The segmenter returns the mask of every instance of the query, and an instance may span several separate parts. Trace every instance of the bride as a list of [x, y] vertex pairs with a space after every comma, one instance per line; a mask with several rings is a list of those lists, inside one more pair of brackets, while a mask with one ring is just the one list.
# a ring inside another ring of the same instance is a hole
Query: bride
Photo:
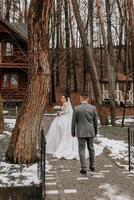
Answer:
[[71, 135], [71, 126], [73, 110], [72, 107], [70, 100], [67, 96], [66, 97], [65, 95], [61, 97], [61, 100], [62, 104], [61, 111], [57, 112], [57, 116], [52, 123], [46, 136], [46, 143], [47, 141], [46, 148], [46, 153], [51, 154], [52, 154], [52, 156], [57, 158], [74, 159], [79, 159], [78, 152], [78, 142], [76, 136], [74, 139]]

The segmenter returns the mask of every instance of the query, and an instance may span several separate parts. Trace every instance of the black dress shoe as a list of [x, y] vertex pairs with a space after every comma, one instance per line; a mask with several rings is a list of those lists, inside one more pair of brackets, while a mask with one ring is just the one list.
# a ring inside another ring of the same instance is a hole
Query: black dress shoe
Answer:
[[96, 170], [94, 169], [96, 168], [92, 167], [89, 169], [93, 172]]
[[86, 174], [88, 172], [86, 170], [82, 169], [80, 171], [81, 174]]

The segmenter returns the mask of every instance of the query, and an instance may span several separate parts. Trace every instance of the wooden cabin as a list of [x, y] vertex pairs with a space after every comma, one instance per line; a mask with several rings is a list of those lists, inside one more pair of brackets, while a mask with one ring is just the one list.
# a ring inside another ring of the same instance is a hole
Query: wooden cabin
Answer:
[[[128, 106], [132, 106], [134, 105], [133, 92], [134, 91], [133, 88], [134, 87], [133, 83], [133, 79], [129, 76], [125, 75], [121, 73], [117, 73], [116, 79], [115, 98], [117, 105], [125, 104], [125, 100], [126, 101], [126, 105]], [[105, 79], [101, 82], [102, 88], [103, 101], [105, 102], [109, 102], [109, 95], [108, 84], [108, 80], [107, 78]]]
[[1, 18], [0, 19], [0, 89], [4, 102], [11, 101], [19, 102], [23, 101], [25, 94], [26, 96], [26, 91], [28, 76], [28, 70], [27, 49], [28, 48], [27, 41], [27, 30], [25, 25], [21, 24], [9, 23]]

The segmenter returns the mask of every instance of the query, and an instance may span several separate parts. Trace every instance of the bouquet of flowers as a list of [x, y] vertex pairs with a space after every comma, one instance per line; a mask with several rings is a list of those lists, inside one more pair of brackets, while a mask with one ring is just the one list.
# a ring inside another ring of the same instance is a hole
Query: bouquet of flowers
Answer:
[[60, 111], [61, 111], [61, 106], [55, 106], [54, 105], [53, 110], [57, 112]]

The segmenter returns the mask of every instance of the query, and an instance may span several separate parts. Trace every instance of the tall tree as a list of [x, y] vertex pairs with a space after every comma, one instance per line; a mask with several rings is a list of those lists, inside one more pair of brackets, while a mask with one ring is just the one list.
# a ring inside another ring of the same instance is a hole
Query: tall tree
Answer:
[[129, 17], [130, 32], [131, 37], [132, 55], [131, 53], [132, 57], [132, 59], [133, 73], [132, 71], [133, 75], [133, 104], [134, 102], [134, 7], [133, 0], [127, 0], [128, 11]]
[[61, 14], [62, 4], [61, 0], [57, 0], [57, 4], [56, 8], [57, 6], [56, 12], [57, 10], [56, 17], [56, 85], [59, 86], [60, 84], [60, 68], [59, 70], [60, 66], [60, 55], [61, 41], [60, 42], [61, 36], [61, 29], [60, 31], [61, 27]]
[[44, 110], [49, 89], [50, 81], [50, 76], [48, 58], [48, 34], [51, 4], [51, 0], [41, 1], [43, 0], [31, 0], [29, 11], [28, 21], [29, 31], [29, 63], [30, 67], [29, 74], [29, 82], [26, 99], [19, 115], [17, 119], [16, 124], [13, 130], [9, 146], [7, 152], [6, 157], [8, 161], [15, 163], [31, 163], [37, 161], [37, 143], [40, 132], [41, 121]]
[[93, 10], [94, 0], [88, 0], [88, 17], [87, 26], [89, 22], [90, 32], [90, 44], [92, 47], [93, 49], [93, 37], [94, 33], [93, 18]]
[[[57, 25], [55, 28], [54, 24], [56, 24], [56, 16], [55, 5], [55, 1], [53, 1], [52, 4], [51, 14], [50, 23], [50, 29], [49, 33], [50, 32], [52, 44], [51, 45], [51, 51], [49, 51], [49, 54], [52, 54], [48, 57], [50, 57], [50, 61], [48, 62], [50, 62], [51, 72], [51, 85], [49, 98], [49, 102], [50, 106], [51, 104], [56, 102], [56, 96], [55, 92], [56, 86], [55, 88], [56, 84], [55, 85], [57, 79], [59, 83], [59, 71], [57, 67], [57, 57], [56, 55], [58, 50], [57, 49], [56, 47], [55, 49], [55, 42], [56, 44], [55, 38]], [[55, 69], [56, 71], [56, 75], [57, 77], [58, 75], [58, 79], [56, 76], [56, 81], [55, 78]]]
[[4, 15], [3, 14], [3, 2], [4, 4], [3, 0], [1, 0], [0, 3], [0, 16]]
[[12, 0], [5, 0], [5, 10], [6, 8], [5, 18], [9, 23], [10, 20], [10, 16], [11, 8]]
[[24, 22], [27, 23], [27, 19], [28, 15], [27, 11], [28, 9], [28, 0], [24, 0]]
[[70, 35], [69, 20], [69, 5], [68, 0], [64, 0], [65, 4], [65, 32], [66, 38], [65, 42], [66, 52], [66, 68], [67, 66], [66, 75], [66, 95], [67, 93], [70, 97], [71, 83], [71, 62], [70, 47]]
[[3, 107], [3, 100], [1, 94], [0, 95], [0, 134], [2, 134], [4, 130], [4, 120]]
[[[124, 19], [125, 17], [123, 15], [123, 11], [121, 7], [121, 2], [118, 0], [116, 0], [118, 9], [119, 11], [120, 20], [119, 35], [119, 46], [117, 60], [117, 67], [119, 64], [119, 66], [123, 64], [122, 59], [122, 47], [123, 37], [123, 33]], [[118, 70], [116, 66], [116, 72]]]
[[[85, 31], [88, 37], [88, 32], [90, 36], [90, 45], [93, 50], [93, 35], [94, 37], [93, 28], [93, 6], [94, 0], [88, 0], [88, 13], [86, 25], [85, 27]], [[88, 65], [85, 51], [83, 51], [83, 60], [84, 58], [83, 65], [83, 91], [87, 91], [88, 89], [87, 73], [88, 70], [90, 66]]]
[[[113, 65], [112, 65], [110, 57], [110, 52], [113, 56], [112, 46], [112, 42], [111, 39], [112, 41], [111, 30], [111, 21], [108, 15], [108, 30], [110, 33], [108, 35], [109, 39], [108, 40], [107, 42], [107, 35], [106, 37], [104, 22], [102, 16], [101, 9], [100, 0], [97, 0], [96, 2], [98, 13], [98, 14], [101, 30], [103, 40], [105, 55], [106, 64], [108, 73], [109, 81], [109, 95], [111, 110], [111, 124], [114, 125], [115, 125], [116, 110], [115, 97], [115, 74]], [[107, 6], [108, 12], [107, 10], [108, 14], [109, 16], [109, 3]], [[109, 40], [109, 51], [108, 48], [108, 42]]]
[[87, 62], [90, 67], [90, 73], [92, 81], [93, 88], [95, 97], [96, 104], [98, 108], [99, 113], [101, 122], [101, 124], [103, 124], [107, 123], [107, 116], [104, 114], [105, 110], [104, 111], [102, 104], [103, 106], [102, 96], [99, 82], [98, 77], [98, 76], [95, 63], [91, 46], [89, 46], [89, 44], [86, 33], [85, 34], [85, 29], [82, 21], [79, 9], [79, 6], [77, 0], [71, 0], [73, 7], [73, 9], [77, 24], [80, 34], [80, 35], [83, 45], [87, 58]]
[[77, 76], [76, 64], [76, 60], [77, 48], [75, 45], [75, 41], [73, 32], [73, 28], [71, 18], [71, 4], [69, 1], [69, 23], [70, 27], [71, 41], [71, 48], [72, 46], [71, 50], [72, 49], [71, 53], [71, 57], [73, 72], [73, 83], [74, 87], [73, 88], [74, 90], [72, 91], [77, 92], [78, 92]]

